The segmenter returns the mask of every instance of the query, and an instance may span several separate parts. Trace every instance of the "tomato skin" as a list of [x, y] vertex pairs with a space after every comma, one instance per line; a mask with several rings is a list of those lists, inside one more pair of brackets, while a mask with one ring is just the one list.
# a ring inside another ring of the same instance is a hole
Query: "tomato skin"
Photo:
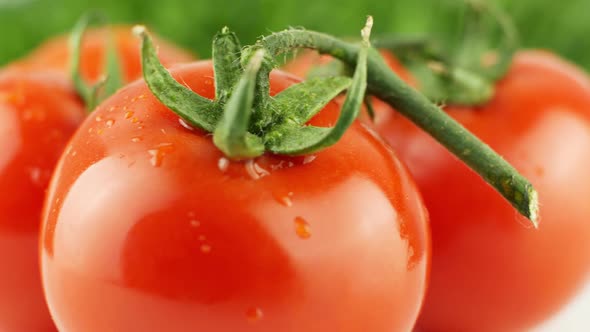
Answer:
[[[210, 332], [271, 331], [411, 331], [424, 296], [429, 254], [427, 216], [416, 188], [405, 169], [382, 140], [356, 122], [339, 143], [310, 157], [284, 157], [265, 155], [252, 162], [231, 162], [224, 172], [223, 154], [214, 147], [208, 134], [182, 127], [177, 116], [155, 100], [143, 82], [134, 82], [103, 103], [72, 139], [68, 154], [64, 154], [51, 184], [45, 208], [42, 236], [42, 278], [50, 309], [61, 332], [127, 331], [206, 331]], [[204, 97], [214, 97], [211, 62], [199, 62], [172, 69], [173, 75]], [[333, 102], [311, 121], [316, 125], [334, 124], [340, 106]], [[271, 76], [271, 89], [273, 94], [298, 81], [292, 77], [275, 71]]]
[[46, 73], [27, 74], [2, 73], [0, 77], [0, 182], [0, 258], [2, 265], [0, 280], [0, 330], [13, 332], [48, 331], [55, 331], [44, 300], [40, 281], [38, 255], [38, 237], [40, 216], [45, 192], [52, 172], [67, 142], [84, 117], [84, 107], [62, 75]]
[[[0, 276], [0, 331], [21, 332], [43, 332], [56, 330], [47, 310], [40, 281], [38, 250], [39, 224], [43, 202], [51, 174], [68, 141], [85, 117], [85, 107], [66, 78], [68, 54], [66, 37], [60, 37], [46, 43], [26, 58], [8, 66], [0, 71], [0, 163], [0, 260], [4, 269]], [[105, 42], [108, 38], [105, 29], [90, 30], [84, 41], [81, 70], [86, 79], [94, 80], [101, 76]], [[126, 80], [137, 79], [141, 74], [139, 55], [139, 42], [129, 33], [130, 29], [116, 28], [115, 34]], [[160, 55], [165, 64], [191, 60], [190, 55], [167, 44], [162, 44]]]
[[[560, 309], [567, 311], [579, 291], [590, 285], [590, 207], [587, 203], [590, 191], [590, 81], [584, 73], [551, 54], [538, 51], [528, 51], [517, 54], [508, 75], [497, 84], [495, 97], [485, 106], [473, 108], [447, 107], [447, 112], [503, 156], [531, 181], [538, 191], [540, 202], [540, 228], [536, 230], [523, 227], [529, 223], [517, 215], [509, 205], [477, 176], [431, 138], [404, 119], [383, 108], [378, 110], [375, 128], [399, 153], [401, 159], [407, 163], [419, 186], [431, 217], [433, 244], [433, 260], [430, 284], [425, 305], [418, 323], [419, 331], [525, 331], [542, 327], [546, 321], [558, 318]], [[578, 327], [589, 325], [588, 316], [579, 316]], [[590, 299], [576, 299], [581, 303]]]
[[[85, 80], [96, 81], [104, 75], [104, 69], [105, 51], [108, 47], [110, 38], [114, 37], [125, 81], [129, 82], [141, 77], [140, 42], [138, 38], [132, 34], [132, 26], [111, 26], [107, 27], [89, 29], [85, 34], [82, 43], [80, 71]], [[9, 68], [16, 69], [24, 69], [32, 71], [38, 71], [55, 70], [67, 73], [69, 62], [68, 36], [59, 36], [45, 42], [23, 59], [12, 64]], [[164, 40], [156, 38], [155, 43], [158, 47], [158, 54], [161, 62], [167, 67], [177, 63], [189, 62], [195, 59], [194, 55], [189, 52], [179, 48]]]

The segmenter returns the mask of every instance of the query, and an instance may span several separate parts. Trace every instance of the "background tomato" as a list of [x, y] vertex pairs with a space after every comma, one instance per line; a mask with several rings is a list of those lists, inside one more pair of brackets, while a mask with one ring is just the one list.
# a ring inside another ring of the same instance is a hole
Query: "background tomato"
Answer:
[[[64, 74], [68, 60], [65, 36], [47, 43], [24, 60], [0, 73], [0, 170], [0, 259], [3, 267], [0, 276], [0, 330], [14, 332], [35, 332], [56, 331], [47, 311], [41, 288], [38, 263], [38, 234], [42, 204], [51, 174], [67, 142], [85, 116], [84, 106]], [[104, 30], [94, 30], [85, 39], [82, 63], [82, 70], [88, 80], [96, 79], [102, 71], [102, 58], [104, 51], [104, 39], [108, 38]], [[117, 41], [126, 77], [130, 80], [139, 77], [141, 73], [138, 53], [139, 45], [127, 29], [119, 28], [117, 32]], [[169, 64], [190, 59], [188, 54], [165, 43], [161, 48], [161, 57]]]
[[[85, 33], [82, 45], [80, 71], [83, 77], [90, 81], [94, 81], [104, 75], [104, 68], [105, 52], [111, 39], [114, 38], [125, 81], [129, 82], [141, 77], [140, 42], [131, 32], [132, 26], [115, 26], [90, 29]], [[59, 36], [45, 42], [23, 59], [9, 66], [13, 68], [23, 68], [29, 70], [55, 70], [67, 72], [69, 61], [68, 36]], [[194, 60], [194, 55], [173, 45], [162, 39], [158, 39], [154, 42], [159, 46], [159, 58], [166, 67], [175, 63], [188, 62]]]
[[41, 210], [45, 192], [54, 167], [65, 145], [84, 117], [84, 106], [61, 74], [5, 73], [0, 75], [0, 167], [0, 240], [0, 260], [2, 264], [0, 281], [0, 330], [13, 332], [48, 331], [55, 330], [48, 314], [42, 294], [38, 263], [38, 231]]
[[[534, 184], [540, 195], [540, 229], [527, 229], [528, 222], [521, 217], [488, 185], [426, 134], [392, 111], [380, 108], [374, 125], [407, 163], [420, 188], [431, 216], [433, 243], [432, 275], [426, 302], [418, 324], [422, 331], [521, 331], [542, 327], [545, 321], [567, 312], [569, 305], [586, 306], [585, 310], [576, 309], [578, 314], [569, 317], [577, 328], [590, 324], [587, 314], [590, 297], [587, 291], [583, 296], [581, 290], [590, 284], [590, 206], [587, 202], [590, 192], [590, 82], [584, 73], [551, 54], [533, 51], [518, 53], [507, 76], [498, 83], [495, 97], [483, 107], [446, 107], [447, 112], [501, 154]], [[564, 330], [565, 325], [556, 324], [553, 331]]]
[[[178, 117], [155, 99], [143, 82], [137, 81], [103, 103], [73, 138], [57, 169], [47, 198], [42, 235], [42, 277], [50, 309], [61, 332], [204, 331], [286, 331], [406, 331], [412, 328], [424, 297], [429, 252], [427, 217], [417, 190], [400, 162], [383, 142], [357, 122], [336, 145], [310, 156], [293, 158], [268, 155], [244, 162], [229, 162], [212, 143], [211, 136], [182, 124]], [[202, 62], [174, 68], [173, 75], [199, 94], [208, 98], [214, 97], [212, 63]], [[334, 124], [340, 105], [332, 101], [311, 123], [322, 126]], [[298, 81], [292, 77], [275, 71], [271, 76], [271, 95]]]

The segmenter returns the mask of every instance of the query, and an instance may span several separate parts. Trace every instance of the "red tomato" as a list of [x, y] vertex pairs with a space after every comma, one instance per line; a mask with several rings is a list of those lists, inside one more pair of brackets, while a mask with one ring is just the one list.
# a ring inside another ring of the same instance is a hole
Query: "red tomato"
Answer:
[[[110, 38], [114, 36], [119, 57], [123, 70], [123, 76], [127, 82], [134, 80], [141, 77], [140, 46], [139, 39], [133, 35], [131, 26], [116, 26], [90, 29], [86, 32], [83, 39], [81, 57], [81, 66], [80, 70], [84, 78], [90, 81], [95, 81], [104, 74], [105, 49], [107, 49]], [[29, 70], [50, 70], [67, 71], [69, 62], [68, 36], [59, 36], [44, 43], [22, 60], [12, 65], [13, 68], [25, 68]], [[182, 62], [188, 62], [195, 59], [192, 54], [173, 45], [161, 39], [156, 39], [154, 44], [158, 45], [160, 61], [166, 66]]]
[[[316, 154], [298, 158], [267, 155], [245, 162], [229, 162], [213, 144], [210, 135], [182, 124], [178, 117], [155, 99], [142, 81], [135, 82], [104, 102], [75, 135], [61, 161], [52, 182], [45, 207], [42, 236], [42, 278], [50, 309], [61, 332], [205, 331], [210, 332], [368, 331], [377, 332], [408, 331], [414, 325], [423, 297], [427, 275], [429, 252], [427, 217], [419, 195], [401, 163], [383, 142], [359, 123], [355, 123], [339, 143]], [[212, 63], [200, 62], [172, 69], [173, 75], [203, 97], [214, 97]], [[334, 124], [340, 105], [332, 101], [311, 123], [322, 126]], [[282, 72], [272, 72], [271, 87], [273, 95], [298, 81]]]
[[[11, 66], [0, 73], [0, 260], [4, 269], [0, 275], [0, 331], [21, 332], [43, 332], [56, 330], [47, 311], [41, 288], [38, 263], [38, 234], [42, 204], [51, 174], [67, 142], [85, 116], [84, 106], [64, 75], [68, 59], [65, 38], [59, 38], [44, 45], [25, 60]], [[82, 70], [87, 79], [96, 79], [101, 71], [105, 32], [101, 30], [90, 32], [85, 41], [82, 64]], [[138, 53], [139, 45], [136, 39], [131, 39], [131, 34], [118, 28], [117, 37], [119, 49], [127, 79], [135, 79], [141, 75], [140, 64]], [[169, 63], [188, 60], [189, 55], [171, 46], [162, 45], [160, 56]]]
[[[555, 319], [559, 310], [566, 313], [582, 288], [590, 286], [590, 205], [587, 201], [590, 194], [590, 81], [585, 74], [571, 65], [548, 53], [529, 51], [518, 53], [507, 76], [497, 84], [495, 97], [484, 106], [470, 108], [448, 107], [447, 112], [501, 154], [534, 184], [540, 195], [540, 228], [536, 230], [525, 227], [529, 223], [521, 217], [488, 185], [426, 134], [401, 117], [383, 109], [379, 110], [375, 127], [398, 152], [416, 178], [430, 213], [433, 237], [433, 260], [431, 280], [426, 302], [418, 324], [422, 331], [522, 331], [541, 326], [550, 319]], [[582, 323], [578, 328], [590, 325], [587, 304], [577, 317]], [[584, 299], [577, 299], [578, 303], [590, 303], [590, 293]], [[563, 325], [551, 331], [565, 330]]]
[[55, 331], [43, 298], [39, 274], [38, 259], [38, 231], [41, 211], [45, 192], [54, 167], [67, 142], [84, 117], [84, 107], [63, 76], [55, 74], [5, 73], [0, 76], [0, 158], [0, 261], [2, 265], [0, 276], [0, 330], [14, 332], [36, 332]]

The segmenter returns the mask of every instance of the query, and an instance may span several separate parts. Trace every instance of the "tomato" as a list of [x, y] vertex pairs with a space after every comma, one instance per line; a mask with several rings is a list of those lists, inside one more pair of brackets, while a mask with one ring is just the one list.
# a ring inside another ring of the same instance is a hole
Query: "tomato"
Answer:
[[[50, 310], [61, 332], [204, 331], [210, 332], [245, 331], [340, 331], [409, 331], [414, 325], [425, 291], [429, 257], [429, 232], [426, 212], [411, 178], [388, 146], [362, 125], [356, 122], [336, 145], [306, 157], [288, 157], [266, 154], [251, 161], [230, 161], [213, 145], [211, 135], [185, 125], [176, 115], [156, 100], [143, 82], [137, 80], [100, 105], [73, 138], [61, 160], [51, 184], [44, 211], [41, 241], [42, 279]], [[173, 68], [172, 75], [203, 97], [214, 98], [212, 62], [199, 62]], [[324, 127], [335, 122], [340, 105], [333, 101], [311, 123]], [[299, 81], [277, 70], [271, 74], [271, 95]]]
[[[80, 72], [84, 78], [90, 81], [94, 81], [101, 77], [104, 73], [105, 50], [109, 44], [109, 40], [114, 37], [125, 81], [129, 82], [141, 77], [141, 66], [139, 50], [140, 46], [138, 38], [133, 35], [131, 26], [116, 26], [90, 29], [85, 33], [82, 44]], [[23, 59], [15, 63], [10, 67], [31, 70], [56, 70], [64, 72], [68, 70], [69, 57], [68, 36], [59, 36], [45, 42]], [[187, 62], [194, 60], [194, 56], [190, 53], [177, 47], [162, 39], [157, 39], [156, 43], [159, 47], [159, 58], [166, 67], [176, 63]]]
[[[85, 117], [84, 106], [64, 74], [66, 70], [67, 52], [65, 38], [59, 38], [44, 45], [26, 59], [3, 70], [0, 74], [0, 196], [0, 258], [3, 268], [0, 279], [0, 331], [21, 332], [35, 332], [56, 331], [44, 302], [39, 275], [38, 248], [39, 223], [44, 196], [53, 170], [69, 139]], [[107, 38], [103, 30], [91, 31], [85, 41], [82, 63], [82, 70], [87, 79], [96, 79], [101, 71], [104, 43], [101, 38]], [[131, 34], [122, 29], [116, 30], [119, 49], [127, 79], [136, 79], [141, 73], [138, 53], [139, 45], [135, 39], [131, 40]], [[162, 45], [161, 57], [169, 63], [188, 60], [189, 55], [170, 46]]]
[[0, 75], [0, 172], [0, 259], [2, 266], [0, 277], [0, 330], [13, 332], [48, 331], [55, 331], [43, 299], [38, 266], [38, 234], [40, 217], [44, 196], [52, 171], [68, 140], [84, 118], [84, 107], [63, 75], [34, 73], [5, 73]]
[[[399, 153], [415, 177], [431, 216], [433, 255], [431, 282], [424, 307], [418, 325], [421, 331], [525, 331], [535, 328], [543, 328], [548, 320], [559, 320], [563, 313], [570, 320], [578, 320], [577, 328], [590, 325], [587, 314], [590, 293], [581, 291], [590, 287], [590, 206], [587, 201], [590, 194], [590, 80], [583, 72], [553, 55], [538, 51], [525, 51], [517, 55], [509, 72], [496, 86], [496, 93], [491, 101], [480, 107], [446, 107], [448, 113], [502, 155], [533, 183], [540, 195], [540, 226], [538, 230], [525, 227], [528, 223], [513, 210], [493, 189], [426, 134], [390, 110], [378, 110], [375, 128]], [[550, 331], [565, 330], [565, 325], [558, 325]]]

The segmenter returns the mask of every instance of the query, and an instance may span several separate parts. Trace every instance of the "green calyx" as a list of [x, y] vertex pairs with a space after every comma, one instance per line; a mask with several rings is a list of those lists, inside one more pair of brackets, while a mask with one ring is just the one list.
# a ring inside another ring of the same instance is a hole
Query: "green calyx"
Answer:
[[[144, 27], [138, 26], [133, 30], [142, 40], [142, 62], [145, 81], [152, 92], [160, 101], [190, 124], [205, 131], [213, 133], [213, 142], [228, 157], [234, 159], [245, 159], [259, 156], [266, 152], [285, 155], [300, 155], [312, 153], [335, 144], [357, 117], [365, 95], [367, 76], [367, 59], [372, 18], [362, 31], [363, 42], [358, 55], [354, 74], [352, 78], [342, 76], [320, 77], [293, 85], [271, 98], [269, 75], [275, 64], [269, 53], [258, 45], [242, 48], [235, 34], [224, 28], [213, 38], [213, 60], [215, 76], [215, 100], [210, 100], [199, 95], [176, 81], [158, 60], [152, 40]], [[314, 127], [306, 123], [327, 104], [346, 89], [349, 89], [338, 120], [334, 127]]]
[[[444, 47], [428, 38], [410, 39], [403, 39], [387, 37], [374, 40], [375, 47], [391, 50], [409, 68], [420, 83], [420, 90], [431, 100], [438, 103], [471, 106], [485, 104], [493, 97], [495, 83], [505, 75], [512, 61], [513, 56], [519, 46], [517, 33], [510, 18], [492, 3], [484, 0], [463, 0], [465, 4], [465, 11], [462, 18], [463, 31], [458, 45], [454, 47]], [[501, 35], [501, 42], [497, 45], [490, 45], [491, 37], [499, 31]]]
[[83, 37], [90, 24], [95, 23], [104, 24], [106, 20], [100, 13], [94, 12], [89, 12], [81, 17], [72, 30], [69, 39], [70, 60], [69, 67], [70, 76], [76, 90], [85, 103], [88, 110], [92, 111], [100, 102], [116, 92], [123, 84], [122, 71], [117, 52], [116, 43], [113, 37], [109, 38], [109, 41], [106, 54], [105, 69], [104, 68], [105, 75], [97, 82], [91, 85], [87, 84], [82, 77], [80, 71], [80, 67]]

